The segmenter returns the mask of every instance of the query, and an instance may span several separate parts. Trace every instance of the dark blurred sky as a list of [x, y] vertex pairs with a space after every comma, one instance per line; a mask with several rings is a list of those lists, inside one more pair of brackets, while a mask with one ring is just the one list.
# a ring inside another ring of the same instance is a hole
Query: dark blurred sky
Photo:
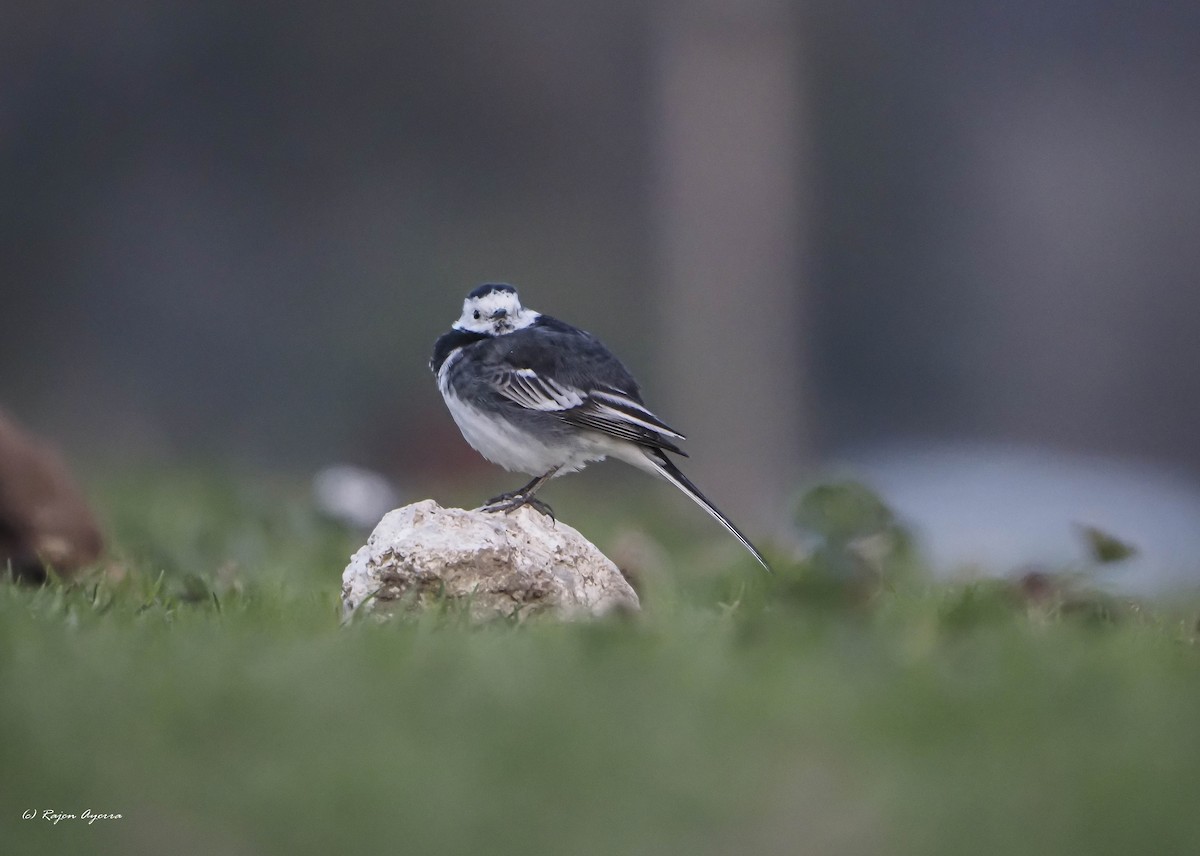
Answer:
[[[450, 3], [16, 3], [0, 14], [0, 404], [84, 454], [230, 457], [293, 466], [344, 458], [394, 468], [444, 454], [448, 424], [424, 364], [433, 339], [456, 316], [463, 294], [480, 280], [514, 280], [529, 304], [594, 329], [655, 385], [658, 263], [653, 207], [657, 30], [700, 4]], [[1200, 6], [1186, 3], [855, 3], [798, 4], [794, 18], [805, 104], [804, 266], [795, 287], [807, 291], [817, 452], [908, 435], [1014, 439], [1143, 456], [1200, 470], [1200, 287], [1200, 100]]]

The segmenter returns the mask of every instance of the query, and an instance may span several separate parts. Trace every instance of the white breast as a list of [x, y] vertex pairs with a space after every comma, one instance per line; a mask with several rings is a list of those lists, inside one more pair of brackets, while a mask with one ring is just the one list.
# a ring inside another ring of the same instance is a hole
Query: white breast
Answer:
[[449, 369], [462, 356], [460, 349], [451, 353], [438, 372], [438, 386], [453, 418], [467, 442], [488, 460], [508, 470], [526, 473], [534, 476], [543, 474], [556, 467], [561, 467], [559, 474], [575, 471], [585, 466], [588, 462], [601, 460], [613, 451], [607, 438], [593, 432], [584, 432], [550, 443], [544, 441], [506, 420], [481, 411], [458, 397], [450, 385], [448, 378]]

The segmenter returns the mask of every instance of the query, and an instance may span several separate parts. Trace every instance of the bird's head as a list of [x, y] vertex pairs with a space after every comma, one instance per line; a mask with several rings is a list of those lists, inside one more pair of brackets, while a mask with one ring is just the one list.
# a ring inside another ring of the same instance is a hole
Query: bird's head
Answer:
[[516, 289], [509, 285], [488, 283], [480, 286], [471, 291], [464, 301], [463, 313], [453, 325], [454, 329], [497, 336], [530, 326], [539, 316], [538, 312], [522, 307]]

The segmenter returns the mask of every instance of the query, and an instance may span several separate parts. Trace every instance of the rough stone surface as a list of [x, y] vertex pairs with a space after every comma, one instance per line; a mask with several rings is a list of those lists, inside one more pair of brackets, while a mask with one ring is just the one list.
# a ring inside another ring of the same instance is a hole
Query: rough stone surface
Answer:
[[597, 616], [616, 610], [638, 610], [639, 598], [614, 564], [576, 530], [561, 522], [555, 522], [527, 507], [505, 514], [440, 507], [434, 500], [424, 500], [387, 513], [343, 572], [342, 601], [345, 616], [367, 612], [389, 614], [400, 609], [418, 609], [442, 598], [465, 603], [473, 617], [524, 616], [546, 612], [562, 618]]

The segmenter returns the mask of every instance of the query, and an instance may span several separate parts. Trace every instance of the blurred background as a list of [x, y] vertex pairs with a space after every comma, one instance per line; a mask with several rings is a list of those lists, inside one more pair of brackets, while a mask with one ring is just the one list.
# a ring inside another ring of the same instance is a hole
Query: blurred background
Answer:
[[[438, 484], [495, 477], [455, 430], [425, 365], [434, 340], [457, 316], [465, 292], [484, 280], [516, 283], [526, 304], [594, 331], [635, 370], [651, 408], [689, 435], [690, 474], [751, 533], [771, 532], [804, 481], [843, 471], [873, 482], [921, 532], [942, 565], [972, 564], [976, 549], [1005, 568], [1070, 554], [1075, 522], [1106, 527], [1138, 543], [1154, 571], [1173, 581], [1200, 580], [1200, 287], [1200, 5], [1178, 2], [816, 2], [689, 0], [637, 3], [118, 2], [100, 4], [14, 3], [0, 14], [0, 406], [65, 448], [77, 467], [205, 463], [305, 474], [343, 460], [384, 472], [415, 498]], [[576, 475], [614, 480], [642, 491], [641, 474]]]

